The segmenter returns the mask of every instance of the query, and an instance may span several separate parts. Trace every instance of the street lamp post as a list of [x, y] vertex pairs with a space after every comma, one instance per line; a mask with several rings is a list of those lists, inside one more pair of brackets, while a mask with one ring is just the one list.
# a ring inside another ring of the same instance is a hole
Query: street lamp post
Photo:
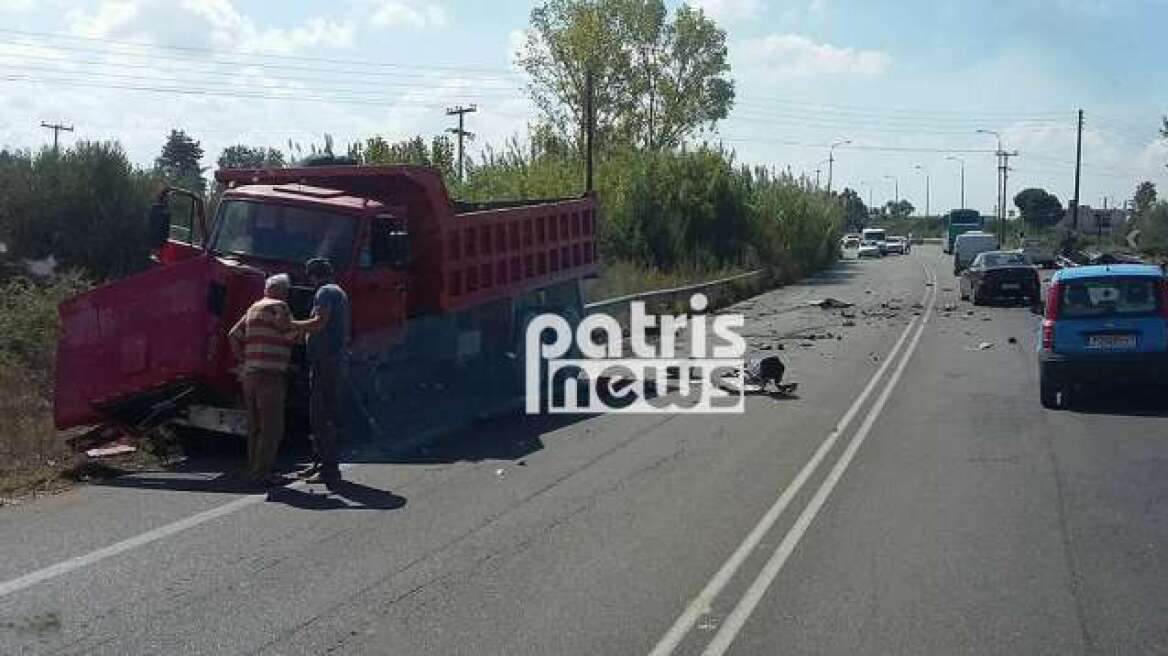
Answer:
[[891, 175], [884, 175], [883, 178], [893, 180], [894, 184], [894, 205], [899, 205], [899, 196], [898, 177]]
[[925, 172], [926, 182], [926, 208], [925, 217], [930, 216], [930, 207], [931, 185], [929, 172], [927, 168], [918, 164], [913, 168]]
[[965, 207], [965, 198], [964, 194], [965, 190], [965, 163], [963, 159], [955, 156], [947, 156], [946, 160], [956, 161], [960, 163], [960, 206], [963, 210]]
[[832, 187], [833, 175], [834, 153], [834, 149], [839, 146], [852, 144], [851, 140], [841, 140], [832, 143], [829, 148], [829, 152], [828, 165], [829, 163], [827, 190], [828, 195], [830, 195]]

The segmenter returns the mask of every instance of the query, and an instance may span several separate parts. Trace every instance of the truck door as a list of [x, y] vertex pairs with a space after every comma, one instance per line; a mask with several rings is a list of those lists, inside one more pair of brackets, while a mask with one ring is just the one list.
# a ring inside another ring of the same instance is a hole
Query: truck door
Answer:
[[367, 242], [362, 246], [350, 284], [352, 312], [353, 351], [366, 356], [374, 356], [395, 346], [403, 340], [408, 311], [409, 287], [409, 236], [406, 218], [386, 214], [378, 216], [372, 221]]
[[203, 252], [208, 235], [208, 229], [202, 200], [191, 192], [174, 188], [168, 188], [159, 195], [158, 201], [151, 211], [150, 222], [158, 258], [164, 263], [171, 264], [191, 258]]

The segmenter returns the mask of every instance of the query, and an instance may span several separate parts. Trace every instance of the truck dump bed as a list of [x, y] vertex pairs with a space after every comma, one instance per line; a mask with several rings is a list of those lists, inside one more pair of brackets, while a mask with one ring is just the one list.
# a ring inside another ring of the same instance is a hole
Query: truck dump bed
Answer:
[[216, 173], [217, 180], [229, 186], [298, 183], [339, 190], [379, 201], [408, 221], [412, 255], [411, 315], [453, 312], [555, 283], [594, 275], [598, 267], [596, 244], [597, 204], [594, 197], [478, 204], [453, 204], [437, 170], [412, 166], [323, 166], [302, 168], [225, 170]]

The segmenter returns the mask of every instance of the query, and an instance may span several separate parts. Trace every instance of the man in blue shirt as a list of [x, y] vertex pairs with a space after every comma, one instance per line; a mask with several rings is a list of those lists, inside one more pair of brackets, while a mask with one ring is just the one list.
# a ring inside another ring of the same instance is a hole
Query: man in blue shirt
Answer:
[[310, 417], [313, 441], [319, 466], [318, 470], [306, 480], [310, 483], [332, 482], [339, 480], [339, 412], [342, 386], [347, 366], [347, 350], [350, 334], [351, 311], [348, 296], [333, 280], [333, 270], [330, 262], [323, 258], [313, 258], [306, 263], [306, 273], [311, 284], [317, 288], [313, 301], [312, 322], [307, 342], [307, 355], [310, 368]]

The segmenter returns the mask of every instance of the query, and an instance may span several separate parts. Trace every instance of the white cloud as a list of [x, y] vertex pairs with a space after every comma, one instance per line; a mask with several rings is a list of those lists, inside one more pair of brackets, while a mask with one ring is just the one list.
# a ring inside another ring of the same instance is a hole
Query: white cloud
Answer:
[[23, 12], [31, 10], [35, 5], [34, 0], [0, 0], [0, 13], [7, 12]]
[[70, 9], [64, 17], [70, 33], [80, 36], [91, 37], [103, 37], [128, 24], [138, 15], [141, 4], [138, 0], [103, 0], [92, 14], [80, 8]]
[[342, 48], [351, 46], [353, 41], [353, 23], [318, 17], [308, 19], [305, 23], [289, 28], [261, 28], [248, 16], [239, 11], [230, 0], [183, 0], [182, 7], [187, 11], [206, 20], [212, 27], [212, 40], [218, 45], [231, 49], [258, 53], [285, 54], [312, 47], [323, 46]]
[[844, 75], [877, 76], [886, 72], [891, 65], [892, 59], [886, 52], [875, 50], [860, 50], [823, 43], [817, 43], [805, 36], [794, 34], [770, 35], [770, 36], [745, 42], [739, 49], [739, 55], [748, 68], [763, 70], [770, 78], [807, 77], [821, 75]]
[[443, 7], [437, 4], [427, 3], [423, 6], [419, 3], [409, 0], [380, 0], [369, 20], [374, 24], [381, 27], [402, 28], [445, 28], [448, 22], [447, 15]]
[[828, 0], [811, 0], [808, 6], [808, 12], [812, 14], [822, 14], [826, 12], [828, 8]]
[[695, 0], [692, 4], [701, 9], [709, 16], [717, 21], [730, 22], [748, 19], [754, 17], [758, 12], [761, 5], [760, 0]]

